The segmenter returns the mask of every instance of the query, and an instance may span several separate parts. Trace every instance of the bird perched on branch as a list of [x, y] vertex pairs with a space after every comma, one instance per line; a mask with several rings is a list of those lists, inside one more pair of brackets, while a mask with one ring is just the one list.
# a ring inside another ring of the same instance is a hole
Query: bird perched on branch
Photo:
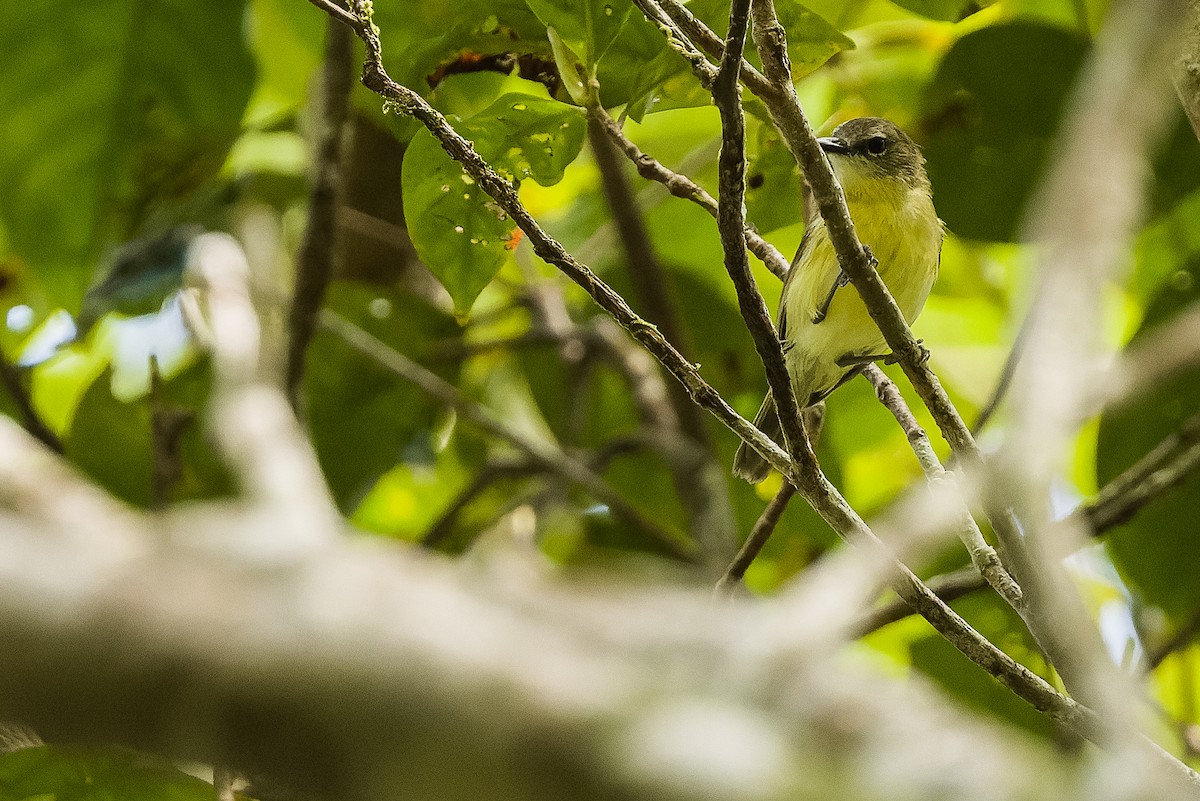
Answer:
[[[895, 124], [880, 118], [857, 118], [839, 125], [829, 137], [818, 139], [844, 192], [858, 238], [869, 249], [880, 275], [907, 321], [911, 324], [922, 310], [937, 274], [944, 228], [932, 204], [931, 189], [919, 147]], [[784, 284], [780, 304], [778, 331], [797, 402], [801, 408], [817, 404], [871, 361], [888, 358], [886, 342], [855, 288], [845, 288], [849, 278], [841, 270], [823, 219], [814, 213]], [[742, 442], [734, 459], [733, 473], [753, 483], [763, 480], [771, 468], [757, 452]], [[772, 396], [767, 394], [754, 424], [777, 441], [782, 431]]]

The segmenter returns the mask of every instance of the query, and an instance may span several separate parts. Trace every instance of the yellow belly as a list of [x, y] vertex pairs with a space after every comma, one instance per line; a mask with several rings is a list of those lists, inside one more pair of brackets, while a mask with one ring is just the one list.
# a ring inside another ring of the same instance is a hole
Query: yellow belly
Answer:
[[[823, 222], [817, 220], [793, 269], [802, 271], [788, 278], [780, 310], [786, 318], [785, 346], [789, 368], [800, 404], [821, 399], [841, 381], [847, 370], [836, 362], [846, 356], [884, 355], [888, 350], [882, 335], [853, 286], [839, 288], [822, 323], [812, 321], [840, 272], [836, 257]], [[943, 230], [927, 194], [915, 190], [900, 198], [850, 202], [850, 210], [860, 241], [869, 246], [878, 261], [878, 271], [907, 321], [912, 323], [922, 310], [937, 274]]]

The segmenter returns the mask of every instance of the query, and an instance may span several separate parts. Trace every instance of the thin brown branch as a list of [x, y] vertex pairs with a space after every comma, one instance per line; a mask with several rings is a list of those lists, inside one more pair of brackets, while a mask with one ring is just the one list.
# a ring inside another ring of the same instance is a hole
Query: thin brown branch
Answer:
[[189, 410], [172, 405], [166, 397], [157, 358], [152, 355], [150, 359], [151, 449], [151, 485], [150, 490], [151, 508], [160, 512], [169, 505], [172, 491], [183, 476], [183, 460], [181, 450], [181, 437], [194, 419], [194, 414]]
[[777, 493], [757, 519], [749, 535], [724, 575], [718, 583], [716, 589], [719, 594], [728, 594], [741, 584], [747, 570], [759, 554], [774, 531], [795, 491], [795, 487], [789, 482], [784, 482]]
[[0, 382], [17, 408], [23, 427], [52, 451], [59, 454], [64, 453], [64, 445], [60, 438], [45, 422], [34, 406], [22, 375], [16, 365], [10, 361], [5, 353], [0, 348]]
[[[401, 112], [413, 116], [424, 125], [488, 195], [504, 209], [530, 240], [536, 254], [575, 281], [684, 385], [695, 402], [714, 414], [793, 482], [817, 512], [845, 539], [873, 550], [885, 548], [810, 459], [794, 464], [787, 454], [734, 411], [660, 333], [632, 312], [627, 303], [544, 232], [520, 203], [511, 185], [497, 174], [418, 94], [392, 81], [383, 68], [378, 33], [370, 21], [369, 11], [361, 0], [356, 0], [357, 31], [367, 48], [362, 82]], [[898, 576], [892, 584], [900, 596], [915, 607], [949, 642], [1033, 706], [1081, 735], [1091, 738], [1100, 736], [1094, 713], [1056, 692], [1051, 686], [988, 642], [926, 588], [910, 570], [897, 564]], [[824, 160], [813, 138], [814, 158]], [[829, 180], [833, 180], [827, 163], [823, 164]], [[740, 225], [732, 232], [740, 240]]]
[[444, 542], [453, 531], [462, 512], [480, 495], [499, 480], [541, 472], [544, 468], [528, 460], [494, 460], [486, 463], [478, 470], [469, 484], [463, 488], [427, 531], [421, 540], [421, 545], [426, 548], [435, 548]]
[[[974, 566], [950, 573], [933, 577], [926, 582], [928, 586], [939, 598], [948, 603], [989, 586]], [[914, 612], [905, 602], [897, 600], [876, 608], [859, 620], [854, 627], [853, 637], [861, 638], [882, 628], [911, 616]]]
[[[718, 214], [718, 203], [706, 190], [687, 176], [669, 169], [651, 156], [645, 153], [624, 134], [620, 124], [602, 109], [596, 109], [595, 115], [604, 132], [635, 166], [640, 177], [662, 184], [673, 196], [694, 202], [716, 220]], [[748, 224], [744, 230], [747, 249], [752, 253], [775, 275], [782, 280], [785, 276], [790, 266], [787, 258]]]
[[1200, 414], [1191, 417], [1176, 431], [1169, 435], [1134, 464], [1104, 486], [1096, 498], [1079, 512], [1094, 534], [1098, 534], [1126, 522], [1149, 503], [1190, 476], [1200, 465]]
[[[724, 58], [725, 44], [718, 35], [692, 14], [686, 6], [677, 0], [659, 0], [658, 4], [678, 29], [679, 35], [697, 44], [700, 49], [719, 62]], [[756, 95], [762, 96], [774, 92], [771, 83], [752, 65], [743, 58], [741, 65], [741, 78]]]
[[713, 98], [721, 117], [722, 144], [718, 162], [719, 188], [718, 228], [724, 252], [724, 263], [736, 290], [740, 310], [764, 367], [781, 426], [786, 449], [798, 463], [806, 458], [815, 459], [807, 442], [800, 416], [800, 410], [771, 315], [750, 271], [744, 244], [745, 214], [745, 124], [740, 93], [740, 69], [749, 21], [750, 0], [732, 0], [725, 50], [712, 88]]
[[529, 437], [490, 410], [468, 399], [455, 387], [338, 315], [324, 309], [321, 314], [320, 324], [348, 345], [403, 379], [411, 382], [428, 394], [453, 408], [475, 426], [511, 444], [535, 463], [560, 475], [586, 489], [597, 500], [609, 506], [613, 513], [650, 536], [656, 544], [672, 557], [692, 563], [697, 557], [695, 545], [666, 530], [633, 506], [588, 467], [551, 443]]
[[[908, 407], [899, 390], [878, 365], [870, 364], [863, 369], [863, 374], [872, 385], [879, 400], [892, 414], [904, 432], [928, 482], [953, 481], [940, 462], [926, 433]], [[961, 511], [957, 533], [967, 551], [976, 570], [1010, 606], [1017, 610], [1023, 610], [1025, 603], [1020, 589], [1005, 569], [995, 551], [986, 541], [976, 522], [964, 504]]]
[[287, 354], [286, 381], [287, 394], [294, 407], [298, 407], [307, 351], [316, 327], [316, 318], [333, 273], [338, 244], [338, 209], [341, 204], [343, 147], [344, 133], [349, 112], [349, 99], [353, 81], [353, 31], [334, 19], [329, 19], [326, 28], [325, 54], [319, 102], [320, 127], [315, 145], [312, 181], [309, 193], [307, 223], [297, 256], [294, 290], [288, 318], [289, 341]]

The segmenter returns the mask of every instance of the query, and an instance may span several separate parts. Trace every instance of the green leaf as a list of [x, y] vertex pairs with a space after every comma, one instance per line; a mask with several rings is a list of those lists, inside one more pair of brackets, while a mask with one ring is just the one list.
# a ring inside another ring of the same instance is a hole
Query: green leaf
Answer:
[[49, 745], [23, 749], [0, 755], [0, 799], [46, 799], [56, 801], [109, 801], [114, 798], [126, 801], [210, 801], [214, 796], [213, 786], [176, 768], [164, 759], [114, 747], [91, 749], [66, 746]]
[[[153, 477], [152, 406], [148, 396], [126, 403], [114, 397], [111, 390], [111, 372], [107, 371], [92, 383], [76, 408], [71, 428], [64, 441], [67, 457], [109, 492], [132, 504], [148, 508], [151, 502]], [[203, 360], [164, 382], [164, 404], [189, 412], [194, 416], [186, 426], [180, 441], [180, 478], [170, 494], [173, 501], [211, 497], [232, 492], [232, 481], [226, 469], [204, 437], [202, 412], [210, 384], [209, 365]]]
[[958, 21], [979, 8], [980, 4], [975, 0], [892, 0], [899, 6], [927, 18], [946, 21]]
[[[430, 432], [442, 407], [416, 387], [392, 374], [327, 332], [318, 332], [309, 349], [306, 377], [308, 421], [318, 458], [335, 499], [344, 510], [352, 512], [380, 476], [402, 460], [409, 463], [432, 459]], [[326, 306], [411, 358], [426, 359], [433, 343], [457, 337], [459, 329], [453, 319], [415, 296], [394, 288], [339, 281], [329, 287]], [[435, 367], [446, 380], [456, 381], [459, 364], [443, 361]]]
[[1016, 22], [985, 27], [958, 40], [943, 60], [922, 101], [922, 126], [926, 134], [925, 155], [939, 213], [953, 233], [970, 240], [1015, 241], [1026, 203], [1041, 177], [1069, 90], [1089, 48], [1088, 39], [1060, 28], [1027, 22]]
[[[459, 313], [464, 314], [509, 257], [515, 245], [514, 224], [425, 130], [415, 136], [405, 156], [402, 181], [405, 213], [411, 238], [419, 255], [448, 290]], [[481, 113], [456, 125], [458, 132], [473, 143], [476, 151], [505, 177], [517, 183], [529, 177], [545, 187], [558, 182], [582, 148], [585, 129], [582, 110], [561, 103], [518, 94], [507, 94]]]
[[745, 200], [748, 221], [761, 233], [767, 233], [803, 221], [802, 183], [795, 159], [784, 143], [774, 126], [762, 123], [759, 127], [757, 152], [747, 166]]
[[600, 86], [602, 104], [607, 108], [627, 104], [626, 112], [630, 118], [640, 122], [646, 113], [674, 108], [701, 106], [711, 103], [711, 95], [701, 87], [684, 58], [667, 44], [661, 31], [640, 14], [632, 14], [618, 36], [599, 63], [597, 73]]
[[553, 28], [564, 43], [576, 53], [583, 57], [587, 66], [594, 66], [613, 42], [633, 10], [631, 0], [536, 0], [526, 0], [530, 9], [547, 28]]
[[[792, 77], [796, 80], [814, 71], [836, 53], [855, 48], [855, 43], [823, 18], [805, 6], [792, 0], [781, 0], [776, 7], [778, 17], [786, 32]], [[728, 29], [729, 0], [693, 0], [687, 7], [722, 37]], [[761, 61], [751, 39], [747, 36], [746, 47], [747, 58], [756, 66], [761, 67]]]
[[462, 0], [456, 3], [401, 1], [375, 4], [374, 20], [380, 28], [385, 65], [393, 79], [416, 91], [424, 92], [437, 83], [439, 77], [460, 67], [470, 67], [484, 58], [504, 54], [543, 56], [550, 63], [550, 49], [544, 26], [522, 0]]
[[89, 280], [92, 265], [106, 244], [129, 239], [152, 210], [185, 196], [216, 173], [237, 133], [253, 80], [253, 64], [243, 42], [244, 0], [215, 0], [209, 3], [167, 0], [147, 4], [133, 0], [100, 0], [84, 3], [54, 0], [36, 4], [18, 3], [7, 9], [0, 33], [0, 51], [5, 53], [5, 69], [0, 72], [0, 108], [11, 110], [0, 116], [0, 186], [0, 213], [12, 247], [43, 280], [47, 291], [60, 303], [74, 311]]
[[[1161, 608], [1178, 625], [1191, 618], [1200, 607], [1200, 584], [1195, 579], [1200, 566], [1200, 539], [1196, 535], [1195, 521], [1200, 517], [1200, 472], [1195, 472], [1180, 485], [1162, 494], [1124, 525], [1107, 534], [1107, 549], [1120, 574], [1140, 603]], [[1101, 487], [1137, 461], [1188, 418], [1200, 410], [1200, 369], [1191, 369], [1159, 383], [1151, 392], [1131, 403], [1105, 413], [1101, 419], [1097, 448], [1097, 482]], [[1135, 345], [1186, 306], [1200, 300], [1200, 255], [1192, 253], [1188, 262], [1169, 279], [1148, 310], [1142, 326], [1129, 344]]]

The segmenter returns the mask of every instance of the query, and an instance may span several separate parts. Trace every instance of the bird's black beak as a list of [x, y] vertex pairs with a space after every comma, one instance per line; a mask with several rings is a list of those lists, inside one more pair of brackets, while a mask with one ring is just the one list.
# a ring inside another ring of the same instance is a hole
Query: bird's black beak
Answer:
[[845, 141], [836, 137], [824, 137], [816, 139], [820, 146], [827, 154], [844, 154], [849, 153], [849, 149]]

